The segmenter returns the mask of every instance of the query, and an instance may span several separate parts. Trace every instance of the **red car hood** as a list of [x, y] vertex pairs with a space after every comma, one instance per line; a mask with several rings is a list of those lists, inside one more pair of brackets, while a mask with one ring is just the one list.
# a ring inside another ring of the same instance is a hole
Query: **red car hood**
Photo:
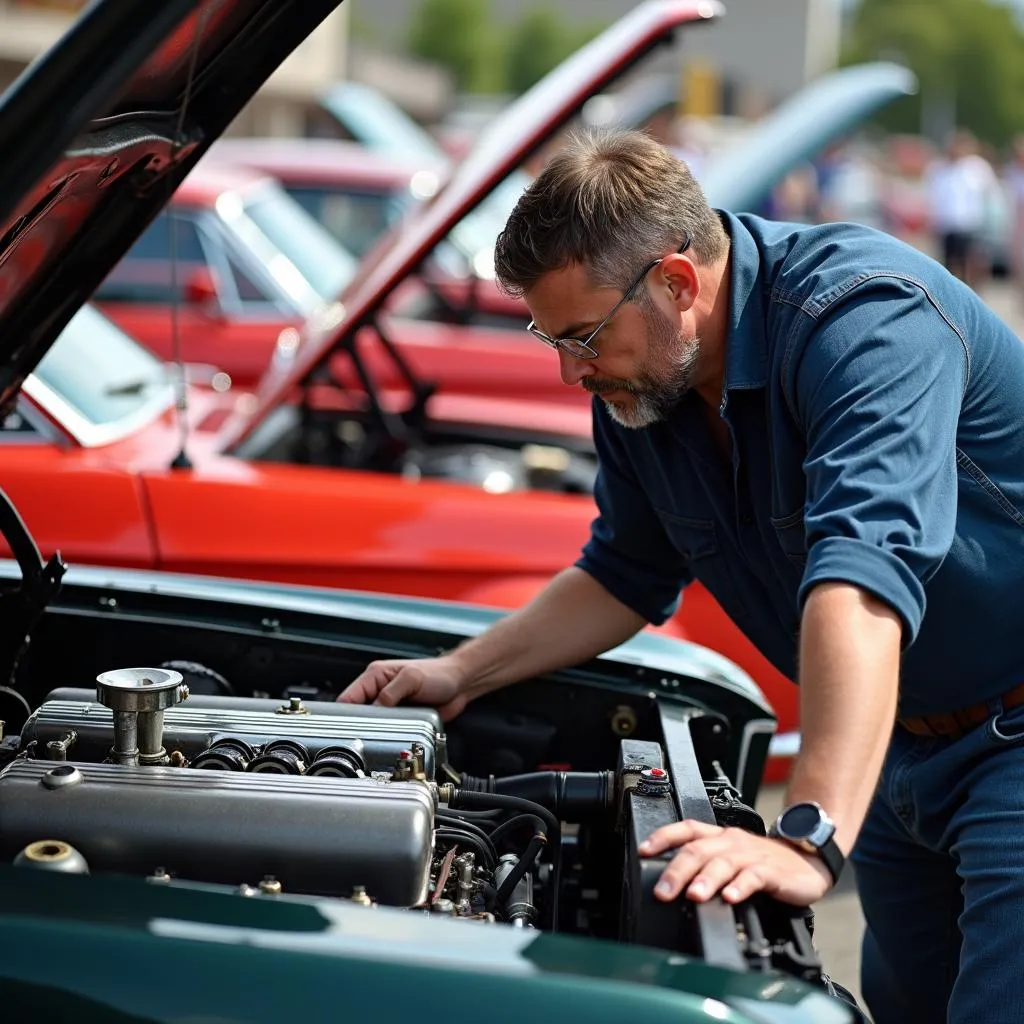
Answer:
[[369, 255], [360, 272], [341, 297], [336, 312], [341, 321], [330, 327], [309, 329], [290, 361], [272, 366], [259, 387], [251, 412], [233, 417], [225, 427], [221, 442], [226, 450], [245, 440], [269, 414], [337, 347], [386, 304], [391, 295], [452, 229], [581, 108], [590, 97], [601, 91], [655, 47], [669, 41], [681, 26], [709, 21], [725, 12], [718, 0], [646, 0], [571, 57], [515, 102], [493, 125], [431, 203], [395, 231]]

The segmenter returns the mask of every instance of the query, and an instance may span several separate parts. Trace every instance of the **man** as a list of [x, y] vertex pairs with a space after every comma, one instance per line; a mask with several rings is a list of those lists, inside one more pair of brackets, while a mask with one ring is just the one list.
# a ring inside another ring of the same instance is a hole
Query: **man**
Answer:
[[[1024, 615], [1024, 345], [969, 290], [934, 261], [883, 233], [853, 225], [799, 226], [712, 211], [685, 166], [645, 135], [581, 136], [553, 160], [521, 198], [495, 248], [502, 287], [526, 296], [533, 334], [556, 349], [564, 382], [593, 392], [599, 514], [581, 558], [528, 605], [443, 658], [373, 663], [339, 698], [346, 701], [428, 702], [449, 719], [486, 691], [594, 656], [672, 614], [681, 588], [698, 577], [766, 656], [801, 685], [802, 750], [788, 786], [790, 839], [760, 837], [688, 821], [656, 832], [644, 852], [679, 848], [658, 884], [662, 898], [741, 900], [761, 889], [799, 905], [821, 899], [857, 839], [857, 877], [867, 923], [862, 988], [877, 1023], [1018, 1021], [1024, 931]], [[810, 853], [795, 839], [818, 833]]]
[[974, 136], [965, 130], [959, 130], [952, 135], [947, 144], [945, 156], [930, 169], [926, 179], [930, 223], [935, 240], [941, 250], [942, 262], [949, 271], [976, 289], [982, 282], [985, 271], [984, 233], [990, 217], [990, 209], [996, 198], [999, 186], [997, 177], [991, 165], [981, 154]]

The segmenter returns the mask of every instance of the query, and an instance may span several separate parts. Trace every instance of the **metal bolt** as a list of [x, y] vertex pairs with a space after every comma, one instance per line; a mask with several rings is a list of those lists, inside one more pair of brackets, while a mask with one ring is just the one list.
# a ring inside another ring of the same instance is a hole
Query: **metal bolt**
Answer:
[[631, 735], [637, 729], [637, 716], [635, 710], [627, 705], [619, 705], [613, 712], [610, 723], [612, 732], [617, 736], [624, 737]]
[[171, 876], [162, 866], [156, 868], [152, 874], [148, 876], [147, 881], [153, 883], [160, 883], [165, 884], [171, 882]]
[[373, 902], [367, 893], [365, 887], [360, 885], [354, 887], [352, 892], [351, 901], [360, 905], [367, 906], [372, 906]]
[[252, 897], [256, 895], [258, 890], [255, 888], [245, 883], [242, 883], [237, 890], [240, 895], [247, 897]]
[[279, 895], [282, 891], [282, 884], [272, 876], [268, 875], [259, 883], [259, 888], [262, 893], [269, 895]]

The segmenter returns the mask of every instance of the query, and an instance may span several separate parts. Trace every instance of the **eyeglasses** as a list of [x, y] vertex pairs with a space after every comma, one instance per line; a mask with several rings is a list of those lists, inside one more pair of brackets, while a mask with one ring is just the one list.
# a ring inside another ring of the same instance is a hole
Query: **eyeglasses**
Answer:
[[[532, 319], [526, 329], [534, 336], [554, 349], [562, 349], [575, 358], [583, 360], [598, 358], [598, 353], [592, 346], [593, 341], [626, 302], [630, 300], [649, 272], [661, 263], [665, 257], [660, 257], [647, 265], [628, 287], [620, 299], [592, 332], [586, 337], [572, 337], [554, 338], [539, 329]], [[681, 254], [689, 249], [692, 240], [687, 237], [676, 252]]]

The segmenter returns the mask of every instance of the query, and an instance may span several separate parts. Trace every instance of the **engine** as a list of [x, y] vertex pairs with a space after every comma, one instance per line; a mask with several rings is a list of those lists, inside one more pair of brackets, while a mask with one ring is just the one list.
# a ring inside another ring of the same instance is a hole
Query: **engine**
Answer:
[[415, 709], [398, 711], [320, 703], [308, 708], [300, 698], [282, 701], [201, 696], [191, 698], [179, 672], [166, 669], [126, 669], [100, 675], [94, 700], [88, 691], [55, 690], [28, 720], [21, 734], [22, 753], [0, 775], [0, 859], [24, 857], [37, 863], [86, 865], [90, 871], [173, 876], [203, 882], [256, 885], [300, 893], [347, 897], [362, 891], [389, 905], [411, 907], [427, 900], [434, 853], [438, 791], [430, 782], [445, 749], [437, 713]]
[[694, 737], [720, 727], [698, 708], [662, 705], [657, 737], [621, 736], [617, 761], [601, 771], [571, 771], [554, 764], [518, 775], [472, 776], [451, 766], [443, 723], [433, 709], [362, 707], [292, 696], [279, 699], [190, 694], [181, 674], [170, 668], [131, 668], [102, 673], [93, 690], [63, 688], [51, 691], [15, 736], [0, 744], [0, 860], [42, 870], [139, 875], [158, 885], [221, 884], [258, 899], [286, 894], [312, 895], [490, 924], [580, 933], [677, 951], [741, 969], [782, 968], [813, 981], [822, 980], [805, 911], [758, 898], [737, 909], [722, 903], [665, 905], [652, 894], [666, 858], [641, 858], [637, 847], [656, 828], [687, 817], [764, 832], [763, 820], [740, 799], [713, 759], [697, 754]]

